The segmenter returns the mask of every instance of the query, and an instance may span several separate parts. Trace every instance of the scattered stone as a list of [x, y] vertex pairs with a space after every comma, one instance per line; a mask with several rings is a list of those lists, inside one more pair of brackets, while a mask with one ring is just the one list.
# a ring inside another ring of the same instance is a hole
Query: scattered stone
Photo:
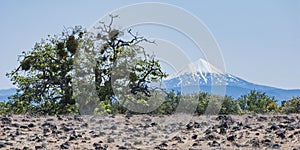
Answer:
[[283, 130], [278, 130], [277, 132], [276, 130], [276, 135], [282, 139], [286, 138], [285, 137], [285, 131]]
[[[109, 116], [97, 118], [92, 122], [83, 123], [82, 116], [73, 116], [61, 117], [61, 116], [41, 118], [34, 118], [30, 116], [22, 117], [18, 118], [14, 116], [10, 117], [0, 117], [0, 148], [17, 150], [22, 149], [73, 149], [73, 144], [75, 149], [83, 145], [88, 149], [97, 149], [101, 150], [109, 148], [107, 144], [114, 146], [111, 149], [140, 149], [146, 147], [150, 149], [154, 149], [150, 146], [156, 145], [156, 149], [177, 149], [186, 145], [192, 149], [202, 149], [208, 145], [212, 148], [219, 149], [276, 149], [287, 149], [289, 145], [293, 149], [297, 150], [297, 141], [299, 141], [300, 129], [300, 117], [293, 117], [275, 116], [269, 117], [257, 115], [253, 115], [249, 116], [248, 121], [243, 121], [246, 117], [237, 117], [235, 122], [235, 116], [231, 116], [221, 115], [216, 118], [212, 117], [204, 123], [200, 122], [192, 121], [187, 124], [181, 123], [160, 124], [160, 121], [151, 118], [156, 116], [141, 116], [137, 115], [118, 120], [119, 116], [115, 116], [115, 120]], [[30, 146], [28, 147], [20, 147], [20, 143], [26, 141]], [[103, 142], [92, 142], [98, 139], [107, 139]], [[118, 140], [124, 143], [116, 146]], [[55, 124], [59, 124], [59, 130]], [[172, 136], [175, 132], [177, 136]], [[101, 124], [97, 124], [100, 120]]]
[[219, 139], [219, 138], [212, 134], [208, 134], [210, 135], [207, 135], [201, 138], [203, 140], [212, 140]]
[[208, 130], [204, 131], [205, 134], [209, 134], [213, 132], [212, 131], [211, 129], [206, 129]]
[[151, 125], [147, 124], [142, 127], [145, 129], [152, 127]]
[[189, 130], [193, 129], [193, 125], [194, 125], [191, 121], [190, 123], [186, 125], [186, 129]]
[[5, 145], [13, 146], [13, 143], [9, 142], [5, 142]]
[[271, 143], [271, 140], [269, 139], [265, 139], [264, 138], [263, 143]]
[[86, 127], [87, 128], [88, 127], [88, 123], [84, 123], [80, 126], [82, 127]]
[[171, 139], [174, 141], [181, 141], [182, 140], [179, 136], [175, 136]]
[[221, 144], [219, 142], [215, 141], [211, 142], [209, 142], [208, 145], [212, 147], [220, 147]]
[[252, 128], [250, 124], [246, 124], [245, 126], [244, 124], [244, 128], [247, 129], [252, 129]]
[[159, 125], [157, 123], [153, 122], [149, 125], [151, 125], [153, 127]]
[[272, 132], [272, 129], [268, 128], [264, 130], [267, 132], [270, 133]]
[[200, 128], [201, 126], [201, 124], [197, 122], [194, 122], [194, 123], [193, 127], [196, 128]]
[[18, 136], [22, 134], [19, 130], [20, 129], [16, 129], [15, 135]]
[[295, 135], [296, 135], [300, 134], [300, 129], [299, 131], [295, 131], [294, 134]]
[[144, 131], [143, 135], [145, 136], [143, 137], [146, 137], [152, 133], [150, 132]]
[[134, 134], [135, 137], [141, 137], [141, 135], [139, 134]]
[[68, 142], [66, 142], [60, 145], [61, 150], [62, 149], [69, 149], [70, 145]]
[[[40, 126], [45, 127], [50, 127], [52, 129], [57, 129], [57, 127], [55, 123], [49, 122], [47, 121], [45, 122]], [[50, 120], [51, 120], [51, 119], [50, 118]]]
[[50, 129], [48, 128], [44, 128], [43, 131], [44, 135], [48, 133], [49, 131], [50, 133]]
[[25, 125], [21, 125], [20, 128], [23, 129], [28, 129], [28, 126]]
[[47, 117], [46, 122], [51, 122], [55, 120], [52, 118], [48, 118]]
[[119, 146], [119, 149], [129, 149], [127, 147], [123, 146]]
[[130, 147], [131, 145], [131, 144], [126, 142], [124, 145], [125, 146]]
[[93, 143], [93, 145], [94, 147], [99, 146], [101, 146], [101, 144], [96, 142], [97, 143]]
[[62, 115], [57, 115], [57, 119], [60, 121], [64, 119], [60, 116]]
[[219, 134], [225, 135], [227, 132], [225, 128], [223, 127], [221, 127], [220, 130]]
[[76, 132], [74, 131], [70, 134], [69, 141], [76, 140], [78, 136]]
[[292, 131], [295, 130], [295, 126], [293, 125], [288, 125], [286, 128], [286, 130]]
[[28, 128], [32, 128], [36, 126], [35, 124], [31, 123], [29, 125], [28, 123]]
[[252, 147], [257, 148], [261, 147], [260, 146], [260, 145], [259, 141], [255, 140], [252, 145]]
[[238, 148], [242, 147], [246, 147], [250, 145], [247, 144], [235, 143], [235, 144]]
[[233, 141], [236, 139], [236, 135], [232, 135], [228, 137], [227, 136], [227, 140], [232, 142]]
[[167, 141], [162, 141], [162, 143], [158, 146], [161, 147], [167, 147], [168, 146]]
[[12, 123], [11, 126], [17, 128], [21, 127], [20, 126], [20, 124], [18, 123]]
[[193, 143], [192, 145], [193, 147], [197, 146], [201, 146], [201, 144], [199, 143]]
[[197, 136], [198, 137], [195, 133], [191, 138], [195, 140], [196, 138], [197, 140]]
[[30, 120], [28, 119], [22, 119], [21, 122], [30, 122]]
[[83, 119], [83, 118], [78, 115], [74, 115], [74, 120], [81, 122], [85, 121]]
[[241, 127], [239, 126], [233, 126], [232, 129], [233, 131], [237, 131], [241, 130]]
[[6, 145], [4, 142], [0, 142], [0, 148], [4, 148]]
[[126, 114], [125, 117], [127, 119], [131, 119], [129, 118], [133, 117], [133, 115], [129, 113], [130, 114]]
[[103, 147], [104, 150], [106, 150], [109, 146], [106, 144], [104, 144]]
[[107, 140], [108, 143], [112, 143], [116, 141], [112, 138], [110, 136]]
[[62, 130], [66, 132], [72, 131], [74, 129], [70, 127], [65, 126], [67, 125], [62, 125], [61, 131]]
[[269, 128], [272, 130], [277, 130], [281, 128], [277, 125], [273, 125]]
[[151, 118], [149, 116], [145, 116], [140, 120], [143, 122], [152, 122]]
[[280, 149], [281, 147], [281, 145], [277, 143], [273, 144], [272, 148], [275, 149]]
[[243, 123], [241, 122], [237, 122], [238, 127], [239, 126], [243, 126]]
[[109, 128], [112, 130], [117, 130], [117, 126], [115, 125], [114, 125]]
[[43, 149], [43, 146], [38, 146], [40, 145], [36, 146], [35, 147], [36, 150], [41, 149]]
[[3, 117], [1, 118], [2, 124], [11, 124], [12, 123], [12, 119], [7, 117]]
[[143, 144], [142, 141], [136, 141], [132, 144], [135, 145], [142, 145]]
[[222, 123], [217, 127], [220, 128], [229, 128], [228, 122], [226, 121], [222, 121]]
[[257, 118], [258, 123], [259, 122], [262, 122], [267, 120], [267, 117], [266, 117], [261, 116]]

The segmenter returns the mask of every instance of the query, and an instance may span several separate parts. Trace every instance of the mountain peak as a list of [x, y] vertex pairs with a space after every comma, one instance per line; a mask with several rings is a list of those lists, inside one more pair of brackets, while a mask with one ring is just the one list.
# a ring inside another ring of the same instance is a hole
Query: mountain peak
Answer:
[[199, 72], [206, 73], [218, 74], [222, 74], [220, 70], [219, 69], [215, 67], [207, 61], [203, 59], [202, 60], [201, 58], [196, 61], [188, 65], [188, 70], [185, 69], [185, 71], [188, 71], [190, 73], [195, 73]]
[[165, 86], [168, 91], [174, 90], [175, 91], [182, 91], [184, 86], [186, 90], [192, 90], [193, 93], [195, 89], [199, 91], [211, 93], [212, 91], [212, 87], [216, 87], [226, 85], [226, 95], [232, 97], [236, 99], [243, 95], [248, 94], [252, 90], [263, 92], [272, 97], [273, 95], [278, 101], [278, 105], [281, 105], [281, 101], [285, 100], [285, 101], [290, 99], [296, 96], [300, 96], [300, 90], [287, 90], [251, 83], [247, 81], [230, 74], [224, 73], [218, 69], [208, 62], [202, 59], [200, 59], [188, 65], [183, 69], [175, 74], [173, 74], [164, 81]]
[[180, 76], [187, 74], [194, 74], [192, 75], [200, 74], [201, 76], [208, 73], [213, 74], [223, 74], [222, 72], [207, 61], [203, 59], [199, 58], [201, 59], [196, 60], [196, 61], [189, 64], [183, 69], [179, 71], [175, 74], [170, 75], [168, 78], [172, 78]]

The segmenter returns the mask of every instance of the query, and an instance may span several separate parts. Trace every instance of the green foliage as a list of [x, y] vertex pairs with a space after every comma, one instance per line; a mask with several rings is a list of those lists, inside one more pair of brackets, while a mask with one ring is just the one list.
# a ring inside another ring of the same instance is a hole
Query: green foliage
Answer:
[[6, 102], [0, 102], [0, 114], [8, 114], [10, 111], [8, 106]]
[[[235, 100], [231, 97], [226, 96], [224, 97], [213, 95], [207, 93], [201, 92], [197, 94], [190, 95], [186, 95], [174, 94], [174, 92], [169, 93], [169, 97], [173, 98], [166, 98], [165, 102], [163, 103], [155, 113], [162, 114], [173, 114], [176, 109], [179, 101], [186, 100], [186, 108], [192, 108], [191, 105], [197, 105], [196, 114], [201, 115], [205, 114], [216, 113], [209, 110], [219, 110], [215, 108], [220, 108], [218, 114], [234, 114], [257, 113], [278, 112], [278, 107], [274, 98], [271, 98], [264, 93], [259, 92], [255, 91], [251, 91], [249, 94], [241, 96], [238, 100]], [[180, 102], [185, 106], [185, 103]], [[214, 107], [214, 109], [209, 108]]]
[[242, 111], [248, 113], [264, 113], [277, 110], [276, 100], [274, 100], [274, 97], [272, 98], [268, 96], [264, 93], [259, 92], [254, 90], [251, 90], [249, 94], [245, 95], [242, 95], [237, 101]]
[[235, 101], [232, 97], [226, 96], [225, 96], [223, 100], [223, 102], [222, 106], [220, 110], [220, 114], [227, 114], [225, 115], [234, 114], [241, 114], [242, 112], [241, 108], [240, 107], [236, 101], [236, 99]]
[[176, 109], [180, 99], [180, 93], [175, 93], [175, 91], [170, 91], [172, 92], [169, 92], [165, 94], [161, 94], [161, 98], [156, 98], [161, 101], [157, 102], [160, 104], [158, 108], [151, 112], [151, 114], [161, 114], [170, 115], [174, 113]]
[[292, 99], [288, 101], [283, 103], [281, 107], [281, 109], [280, 107], [282, 113], [288, 113], [286, 114], [293, 113], [300, 113], [300, 97], [296, 97], [292, 98]]
[[[98, 109], [95, 111], [103, 111], [113, 113], [119, 112], [117, 108], [121, 109], [120, 113], [124, 112], [122, 107], [116, 105], [121, 105], [127, 107], [140, 106], [142, 111], [147, 106], [153, 104], [150, 97], [154, 95], [157, 90], [151, 87], [149, 83], [158, 82], [168, 75], [162, 71], [158, 60], [153, 56], [146, 53], [143, 47], [140, 46], [140, 43], [149, 41], [143, 37], [132, 33], [131, 30], [124, 32], [112, 28], [111, 24], [113, 22], [114, 16], [111, 16], [111, 23], [109, 24], [102, 24], [98, 27], [96, 27], [99, 31], [97, 35], [89, 34], [89, 38], [82, 44], [83, 51], [77, 53], [78, 57], [89, 61], [86, 62], [80, 62], [76, 67], [76, 72], [81, 75], [74, 84], [81, 88], [78, 93], [87, 93], [87, 95], [93, 91], [89, 88], [82, 88], [83, 84], [91, 85], [90, 83], [95, 82], [95, 93], [93, 93], [98, 98], [86, 99], [87, 96], [75, 95], [79, 97], [83, 98], [81, 104], [96, 108]], [[123, 35], [128, 35], [129, 40], [124, 40]], [[86, 72], [83, 68], [93, 68], [93, 70], [87, 70]], [[103, 107], [108, 105], [111, 107], [109, 110]], [[90, 74], [94, 74], [94, 78], [90, 78]], [[85, 110], [87, 108], [78, 108], [81, 110]]]
[[265, 107], [267, 108], [265, 108], [267, 112], [279, 112], [279, 108], [277, 104], [275, 103], [277, 102], [271, 102]]
[[209, 97], [211, 96], [207, 93], [204, 93], [202, 92], [198, 94], [196, 98], [198, 98], [198, 104], [196, 112], [198, 115], [205, 114], [205, 112], [209, 102]]
[[[82, 113], [86, 114], [103, 113], [116, 113], [120, 107], [115, 105], [123, 104], [129, 100], [147, 106], [152, 103], [147, 100], [156, 92], [148, 85], [153, 82], [158, 82], [168, 75], [162, 71], [158, 60], [153, 56], [146, 53], [143, 47], [139, 45], [142, 42], [149, 42], [148, 40], [140, 36], [133, 34], [128, 30], [131, 39], [125, 40], [121, 37], [124, 33], [118, 30], [112, 28], [114, 16], [112, 16], [111, 21], [108, 25], [103, 23], [102, 26], [97, 27], [99, 34], [95, 35], [86, 31], [79, 26], [67, 29], [60, 35], [51, 36], [36, 43], [32, 50], [22, 52], [22, 57], [20, 57], [20, 63], [19, 67], [6, 74], [18, 88], [17, 93], [10, 98], [9, 106], [13, 107], [12, 112], [17, 114], [31, 112], [35, 113], [48, 114]], [[73, 76], [76, 72], [77, 78]], [[117, 87], [115, 92], [113, 87]], [[117, 95], [118, 92], [122, 94]]]
[[[201, 92], [197, 94], [187, 95], [181, 95], [178, 91], [177, 93], [173, 91], [167, 93], [160, 91], [155, 100], [145, 99], [139, 99], [135, 102], [142, 105], [139, 105], [140, 109], [149, 109], [150, 105], [157, 106], [149, 114], [158, 114], [169, 115], [174, 114], [177, 108], [178, 108], [178, 104], [183, 105], [182, 110], [188, 112], [190, 111], [183, 109], [190, 109], [193, 105], [197, 105], [196, 114], [201, 115], [208, 113], [207, 111], [209, 103], [212, 107], [216, 107], [220, 108], [219, 114], [223, 114], [227, 115], [232, 114], [242, 114], [265, 113], [279, 112], [284, 113], [300, 113], [300, 97], [295, 97], [283, 103], [283, 105], [279, 108], [274, 100], [270, 98], [263, 93], [252, 91], [248, 94], [243, 96], [237, 100], [227, 96], [223, 97]], [[69, 105], [63, 106], [58, 103], [54, 106], [50, 103], [45, 103], [43, 107], [35, 106], [25, 101], [15, 100], [11, 100], [7, 102], [0, 102], [0, 114], [10, 114], [35, 113], [44, 114], [48, 113], [53, 114], [75, 114], [79, 111], [78, 105]], [[126, 105], [120, 103], [123, 102], [121, 100], [110, 103], [105, 103], [105, 101], [100, 101], [99, 104], [101, 106], [91, 110], [95, 114], [103, 114], [107, 113], [116, 114], [139, 114], [136, 112], [130, 111]], [[256, 99], [249, 100], [254, 97], [257, 98], [265, 98], [264, 100], [268, 102], [255, 102], [260, 100]], [[261, 106], [254, 106], [250, 102], [257, 104], [266, 104]], [[53, 111], [49, 111], [47, 107], [51, 107]], [[247, 104], [247, 106], [241, 105], [242, 104]], [[248, 105], [252, 105], [252, 107], [248, 107]], [[91, 105], [97, 105], [96, 103]]]
[[[199, 99], [197, 111], [197, 114], [213, 114], [217, 113], [222, 114], [240, 114], [240, 110], [241, 111], [236, 101], [232, 98], [227, 96], [223, 97], [215, 95], [210, 95], [206, 93], [200, 93], [199, 95]], [[212, 112], [212, 110], [214, 111], [218, 111], [219, 109], [219, 112]], [[214, 107], [213, 110], [212, 107], [213, 107]]]
[[180, 102], [181, 107], [181, 111], [186, 112], [191, 112], [188, 109], [194, 108], [193, 104], [194, 105], [198, 106], [197, 107], [194, 113], [200, 115], [202, 115], [206, 113], [210, 113], [211, 112], [207, 112], [208, 105], [212, 106], [210, 107], [215, 107], [220, 108], [220, 114], [239, 114], [241, 113], [241, 109], [240, 109], [238, 104], [235, 100], [230, 97], [226, 96], [224, 97], [213, 95], [207, 94], [209, 93], [201, 92], [196, 94], [188, 95], [181, 95], [180, 93], [176, 93], [174, 91], [167, 93], [165, 100], [160, 107], [153, 112], [151, 113], [156, 114], [167, 114], [167, 115], [175, 113], [176, 110], [179, 103]]
[[79, 25], [74, 28], [70, 28], [70, 31], [64, 31], [61, 35], [49, 36], [45, 39], [42, 39], [38, 44], [37, 42], [31, 51], [23, 51], [20, 62], [20, 66], [16, 69], [7, 74], [7, 75], [18, 88], [16, 94], [10, 97], [11, 100], [8, 103], [11, 108], [11, 111], [18, 114], [23, 113], [34, 112], [44, 114], [51, 114], [75, 112], [75, 101], [73, 97], [72, 84], [72, 79], [71, 75], [73, 67], [74, 58], [74, 54], [78, 48], [78, 43], [82, 40], [79, 35], [81, 35], [85, 32]]

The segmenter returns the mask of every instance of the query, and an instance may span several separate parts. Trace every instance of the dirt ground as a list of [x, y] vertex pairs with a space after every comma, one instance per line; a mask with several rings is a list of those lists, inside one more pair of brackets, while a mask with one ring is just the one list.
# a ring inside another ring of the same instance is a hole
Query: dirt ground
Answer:
[[24, 115], [0, 116], [0, 149], [11, 149], [15, 150], [30, 149], [47, 149], [51, 150], [58, 149], [85, 149], [89, 150], [96, 149], [113, 149], [179, 149], [187, 149], [195, 150], [206, 149], [288, 149], [300, 150], [300, 115], [295, 114], [291, 115], [266, 115], [220, 116], [203, 116], [181, 115], [160, 116], [140, 115], [95, 116], [40, 116]]

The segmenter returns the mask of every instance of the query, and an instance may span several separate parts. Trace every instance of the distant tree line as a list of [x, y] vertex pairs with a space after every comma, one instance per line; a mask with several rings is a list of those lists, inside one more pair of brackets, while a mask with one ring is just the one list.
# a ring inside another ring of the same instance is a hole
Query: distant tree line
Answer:
[[178, 93], [173, 92], [169, 92], [162, 105], [156, 110], [151, 113], [156, 114], [172, 114], [175, 112], [178, 101], [184, 97], [190, 99], [197, 107], [195, 114], [200, 115], [204, 115], [207, 108], [209, 102], [212, 102], [212, 105], [221, 106], [220, 108], [219, 114], [229, 115], [231, 114], [235, 115], [252, 114], [262, 114], [273, 113], [271, 114], [282, 113], [286, 114], [293, 113], [300, 113], [300, 97], [295, 97], [290, 100], [282, 102], [281, 106], [277, 106], [277, 101], [272, 97], [268, 96], [264, 93], [257, 91], [253, 90], [246, 94], [241, 96], [237, 99], [232, 99], [234, 98], [227, 96], [223, 96], [225, 97], [209, 94], [204, 92], [200, 92], [196, 94], [185, 96]]
[[[264, 93], [256, 91], [252, 91], [245, 95], [243, 95], [237, 99], [227, 96], [222, 97], [222, 96], [213, 95], [203, 92], [199, 92], [198, 94], [188, 95], [182, 95], [178, 92], [173, 91], [168, 93], [163, 97], [158, 99], [163, 101], [160, 106], [148, 114], [152, 114], [169, 115], [174, 114], [178, 105], [180, 100], [185, 99], [192, 100], [187, 107], [192, 104], [193, 105], [197, 105], [197, 108], [194, 113], [197, 115], [204, 115], [209, 102], [213, 102], [213, 105], [221, 105], [221, 108], [218, 114], [231, 115], [256, 114], [276, 114], [280, 113], [285, 114], [296, 113], [300, 113], [300, 97], [295, 97], [287, 101], [282, 102], [281, 106], [278, 106], [275, 99], [268, 96]], [[7, 102], [0, 102], [0, 114], [33, 114], [39, 113], [41, 114], [39, 110], [32, 108], [36, 106], [30, 104], [23, 101], [9, 101]], [[111, 114], [139, 114], [139, 113], [131, 111], [117, 103], [112, 103], [112, 105], [103, 105], [103, 109]], [[70, 109], [62, 114], [79, 114], [78, 110], [74, 109]], [[56, 112], [48, 115], [61, 114], [61, 110]], [[77, 108], [75, 103], [72, 107]]]

